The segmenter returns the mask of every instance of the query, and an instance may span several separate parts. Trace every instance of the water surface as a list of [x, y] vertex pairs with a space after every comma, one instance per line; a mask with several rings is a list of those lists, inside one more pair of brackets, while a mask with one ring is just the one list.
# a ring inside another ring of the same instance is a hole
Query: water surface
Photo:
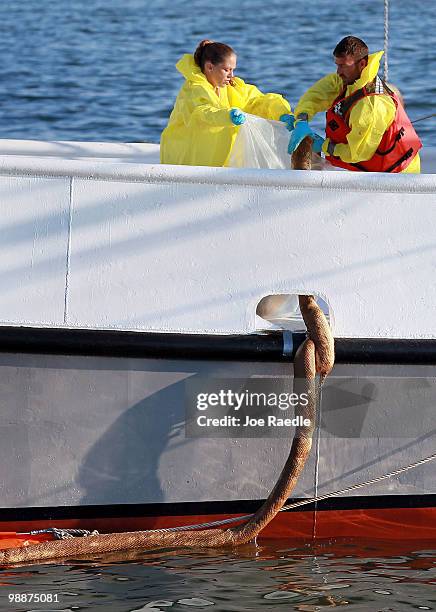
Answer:
[[[223, 0], [216, 2], [172, 0], [30, 0], [5, 0], [0, 5], [0, 46], [2, 61], [0, 65], [0, 138], [76, 140], [126, 142], [158, 142], [183, 79], [175, 70], [175, 64], [183, 52], [192, 52], [200, 39], [209, 38], [226, 42], [238, 52], [238, 75], [264, 90], [283, 93], [294, 105], [306, 88], [323, 75], [333, 70], [332, 50], [339, 39], [348, 34], [354, 34], [364, 39], [373, 51], [383, 48], [383, 0], [339, 0], [332, 2], [325, 0], [286, 1], [274, 0]], [[435, 112], [436, 74], [436, 3], [417, 0], [412, 5], [399, 2], [390, 2], [389, 79], [403, 91], [411, 119]], [[425, 145], [435, 144], [436, 118], [417, 124]], [[322, 125], [322, 118], [313, 125]]]
[[[274, 541], [242, 547], [235, 551], [161, 551], [135, 554], [125, 558], [119, 556], [107, 557], [94, 561], [79, 561], [56, 565], [41, 565], [1, 570], [0, 577], [3, 586], [0, 592], [1, 610], [76, 610], [125, 612], [158, 610], [180, 612], [207, 610], [214, 612], [236, 612], [248, 610], [291, 610], [314, 612], [338, 606], [350, 611], [403, 611], [436, 609], [436, 547], [430, 543], [420, 543], [340, 540], [323, 542], [319, 544], [299, 544]], [[30, 592], [58, 594], [59, 602], [55, 605], [7, 604], [7, 595]]]

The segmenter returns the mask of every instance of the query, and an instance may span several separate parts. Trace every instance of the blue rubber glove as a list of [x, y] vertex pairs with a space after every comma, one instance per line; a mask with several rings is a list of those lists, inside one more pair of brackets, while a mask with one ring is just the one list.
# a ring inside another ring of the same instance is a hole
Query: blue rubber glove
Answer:
[[295, 116], [292, 114], [284, 114], [280, 116], [279, 121], [283, 122], [286, 126], [288, 130], [288, 131], [292, 131], [294, 129], [295, 125]]
[[246, 122], [245, 121], [246, 119], [245, 115], [240, 109], [236, 108], [232, 108], [230, 111], [230, 118], [233, 124], [237, 126], [241, 125]]
[[296, 123], [294, 130], [292, 131], [288, 147], [288, 153], [291, 154], [295, 151], [302, 141], [306, 136], [312, 136], [313, 132], [309, 126], [308, 121], [304, 120], [301, 120]]
[[325, 139], [321, 136], [315, 133], [312, 133], [311, 138], [313, 139], [312, 150], [316, 153], [321, 153], [322, 151], [322, 147], [324, 143]]

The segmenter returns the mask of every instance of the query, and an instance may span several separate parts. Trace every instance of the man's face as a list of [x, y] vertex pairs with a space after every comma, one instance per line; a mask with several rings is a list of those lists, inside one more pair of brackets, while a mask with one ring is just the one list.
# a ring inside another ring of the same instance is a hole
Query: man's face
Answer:
[[367, 58], [357, 58], [351, 55], [344, 55], [346, 56], [334, 57], [337, 68], [337, 73], [343, 81], [345, 85], [350, 85], [360, 78], [361, 73], [367, 64]]

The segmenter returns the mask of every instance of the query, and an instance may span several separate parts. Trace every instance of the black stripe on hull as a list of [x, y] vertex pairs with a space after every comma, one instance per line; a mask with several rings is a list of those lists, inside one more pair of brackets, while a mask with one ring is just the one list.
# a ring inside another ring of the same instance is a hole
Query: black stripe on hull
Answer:
[[[254, 512], [260, 507], [264, 500], [242, 500], [238, 501], [160, 503], [152, 504], [93, 505], [81, 506], [38, 507], [16, 508], [0, 508], [0, 521], [20, 521], [109, 518], [145, 517], [156, 517], [246, 514]], [[339, 498], [332, 498], [316, 502], [316, 511], [359, 510], [401, 508], [427, 508], [436, 507], [436, 494], [424, 495], [396, 495], [362, 496]], [[298, 507], [287, 512], [312, 512], [315, 508], [315, 501], [313, 503]], [[301, 501], [297, 499], [290, 499], [288, 503]]]
[[[191, 360], [254, 361], [276, 362], [293, 360], [296, 350], [305, 338], [305, 333], [276, 332], [236, 335], [216, 335], [137, 332], [110, 330], [60, 329], [0, 326], [0, 352], [143, 358], [158, 358]], [[436, 364], [436, 340], [341, 338], [335, 339], [336, 363], [352, 363], [361, 364], [372, 363], [424, 365]], [[292, 348], [288, 355], [286, 348], [290, 343]]]

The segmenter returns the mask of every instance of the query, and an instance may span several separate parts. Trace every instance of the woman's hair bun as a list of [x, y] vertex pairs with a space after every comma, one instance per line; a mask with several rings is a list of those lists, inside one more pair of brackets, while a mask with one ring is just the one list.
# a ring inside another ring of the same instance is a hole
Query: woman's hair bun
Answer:
[[194, 53], [194, 60], [196, 64], [200, 67], [202, 67], [202, 57], [204, 50], [205, 47], [210, 44], [213, 44], [214, 41], [206, 39], [203, 39], [198, 45]]

